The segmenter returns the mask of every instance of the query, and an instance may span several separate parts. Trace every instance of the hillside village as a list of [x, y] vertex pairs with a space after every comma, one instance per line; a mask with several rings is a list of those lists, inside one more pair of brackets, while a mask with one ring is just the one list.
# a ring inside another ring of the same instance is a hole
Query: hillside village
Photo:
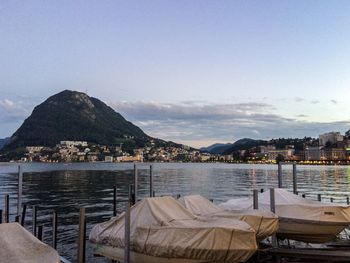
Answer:
[[[204, 152], [184, 145], [180, 146], [174, 146], [160, 147], [151, 141], [151, 145], [146, 147], [125, 150], [122, 143], [118, 146], [112, 146], [93, 144], [86, 141], [62, 141], [54, 147], [34, 146], [29, 146], [25, 147], [25, 151], [14, 156], [6, 161], [41, 162], [237, 162], [260, 163], [275, 163], [281, 161], [294, 161], [308, 164], [341, 163], [350, 163], [350, 130], [344, 136], [339, 132], [331, 132], [319, 135], [318, 139], [309, 138], [299, 139], [276, 139], [268, 141], [262, 145], [257, 145], [247, 149], [244, 144], [239, 149], [230, 153], [214, 154], [210, 152]], [[3, 161], [4, 156], [0, 157]]]

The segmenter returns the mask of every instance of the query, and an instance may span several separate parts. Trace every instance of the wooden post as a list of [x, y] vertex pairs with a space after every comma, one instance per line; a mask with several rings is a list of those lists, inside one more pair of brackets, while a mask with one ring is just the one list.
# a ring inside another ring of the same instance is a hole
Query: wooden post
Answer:
[[23, 205], [22, 210], [21, 221], [21, 225], [24, 226], [25, 222], [25, 218], [27, 205]]
[[258, 207], [258, 191], [259, 190], [255, 189], [253, 191], [253, 209], [256, 209], [257, 211]]
[[116, 185], [114, 185], [113, 190], [113, 216], [116, 217], [117, 213], [117, 189]]
[[134, 203], [132, 204], [135, 204], [138, 200], [138, 171], [136, 165], [136, 163], [134, 163]]
[[53, 212], [52, 225], [52, 246], [55, 250], [57, 247], [57, 225], [58, 223], [57, 218], [58, 220], [57, 212], [55, 211]]
[[33, 205], [32, 208], [32, 219], [33, 235], [36, 236], [37, 232], [37, 210], [36, 206]]
[[37, 238], [41, 241], [43, 241], [43, 226], [41, 225], [39, 226], [38, 227], [38, 237]]
[[320, 203], [321, 201], [321, 194], [318, 194], [317, 197], [317, 199]]
[[347, 198], [347, 205], [350, 205], [350, 199], [348, 195]]
[[150, 165], [150, 197], [153, 197], [153, 165]]
[[[275, 213], [276, 212], [275, 203], [275, 190], [274, 188], [270, 188], [270, 206], [271, 212]], [[272, 237], [272, 245], [273, 247], [277, 247], [278, 245], [277, 237], [276, 234], [273, 234]]]
[[18, 167], [18, 191], [17, 208], [17, 215], [19, 215], [21, 214], [22, 202], [22, 194], [23, 180], [23, 176], [22, 167], [20, 164]]
[[79, 224], [78, 241], [78, 245], [77, 262], [80, 263], [85, 263], [85, 259], [86, 241], [86, 222], [85, 211], [85, 207], [81, 207], [79, 213]]
[[125, 230], [124, 243], [125, 241], [124, 248], [124, 263], [130, 263], [130, 207], [132, 190], [133, 186], [131, 184], [129, 187], [129, 193], [128, 200], [126, 208], [125, 217]]
[[293, 193], [296, 194], [297, 192], [297, 167], [296, 163], [293, 163]]
[[5, 196], [5, 223], [9, 223], [9, 213], [10, 215], [9, 206], [9, 196], [7, 193]]
[[275, 190], [274, 188], [270, 188], [270, 206], [271, 212], [275, 213]]
[[278, 163], [278, 188], [282, 188], [283, 184], [282, 186], [282, 164], [280, 163]]

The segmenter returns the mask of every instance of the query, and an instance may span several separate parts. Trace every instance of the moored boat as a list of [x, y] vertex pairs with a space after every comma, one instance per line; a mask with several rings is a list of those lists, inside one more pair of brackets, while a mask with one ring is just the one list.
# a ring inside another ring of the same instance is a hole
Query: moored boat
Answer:
[[21, 225], [17, 223], [4, 223], [0, 225], [0, 263], [36, 263], [40, 262], [51, 263], [59, 263], [60, 259], [58, 254], [56, 250], [45, 244], [35, 237], [25, 229]]
[[[280, 238], [284, 238], [313, 243], [322, 243], [333, 240], [336, 236], [350, 224], [350, 207], [332, 203], [324, 203], [307, 199], [289, 192], [284, 189], [275, 189], [275, 211], [279, 218], [280, 223], [278, 232], [277, 233]], [[253, 203], [252, 198], [243, 198], [241, 199], [232, 199], [219, 206], [225, 209], [252, 209]], [[266, 211], [270, 211], [270, 193], [266, 192], [258, 195], [259, 205], [259, 209]]]
[[223, 208], [216, 205], [214, 203], [200, 195], [192, 195], [188, 196], [180, 197], [179, 201], [183, 206], [194, 214], [202, 217], [221, 218], [245, 221], [247, 223], [255, 230], [257, 239], [259, 241], [264, 239], [274, 234], [278, 229], [278, 217], [273, 213], [268, 211], [250, 210], [237, 210], [225, 211]]
[[[132, 263], [179, 263], [220, 262], [224, 263], [233, 262], [245, 262], [254, 254], [257, 249], [255, 232], [247, 223], [237, 220], [235, 221], [223, 219], [204, 219], [198, 218], [182, 206], [172, 197], [157, 197], [153, 198], [147, 198], [135, 204], [130, 211], [130, 258]], [[90, 240], [94, 247], [94, 253], [116, 260], [122, 261], [124, 256], [124, 247], [125, 213], [108, 221], [94, 226], [90, 234]]]

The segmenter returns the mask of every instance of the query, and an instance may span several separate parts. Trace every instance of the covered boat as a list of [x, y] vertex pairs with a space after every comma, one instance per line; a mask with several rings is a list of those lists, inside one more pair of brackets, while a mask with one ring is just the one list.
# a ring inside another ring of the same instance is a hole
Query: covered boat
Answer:
[[43, 243], [26, 230], [20, 224], [16, 223], [4, 223], [0, 225], [0, 262], [5, 263], [35, 263], [39, 262], [52, 263], [59, 263], [60, 261], [59, 256], [56, 250], [47, 245]]
[[[350, 224], [350, 207], [331, 203], [322, 203], [317, 201], [309, 200], [289, 192], [284, 189], [275, 189], [275, 211], [279, 218], [280, 222], [279, 229], [277, 233], [279, 237], [284, 238], [313, 243], [323, 243], [332, 240], [346, 227]], [[220, 207], [230, 210], [233, 209], [252, 209], [253, 202], [251, 198], [246, 199], [233, 199], [221, 204]], [[258, 195], [259, 203], [259, 209], [266, 211], [270, 211], [270, 192], [266, 192]]]
[[[205, 220], [199, 219], [181, 205], [173, 197], [156, 197], [154, 198], [146, 198], [131, 207], [130, 216], [130, 260], [134, 263], [182, 263], [217, 262], [245, 262], [254, 254], [257, 248], [255, 235], [255, 231], [245, 222], [237, 220], [235, 221], [223, 219], [218, 220], [208, 219]], [[94, 253], [119, 261], [123, 260], [124, 246], [125, 212], [118, 217], [97, 225], [92, 230], [90, 234], [90, 240], [94, 246]]]
[[225, 211], [223, 208], [216, 205], [209, 200], [199, 195], [192, 195], [190, 196], [185, 196], [179, 199], [179, 202], [184, 205], [184, 207], [190, 211], [195, 215], [203, 217], [222, 218], [245, 221], [247, 223], [255, 230], [258, 241], [262, 240], [276, 232], [278, 228], [278, 217], [273, 213], [268, 211], [250, 210], [241, 210]]

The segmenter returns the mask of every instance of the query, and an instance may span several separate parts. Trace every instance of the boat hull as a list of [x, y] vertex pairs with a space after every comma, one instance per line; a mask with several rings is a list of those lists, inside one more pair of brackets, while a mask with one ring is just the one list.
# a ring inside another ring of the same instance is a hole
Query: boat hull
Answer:
[[[139, 253], [130, 250], [130, 263], [227, 263], [240, 262], [238, 261], [217, 261], [197, 260], [193, 259], [175, 258], [171, 258], [157, 257]], [[102, 256], [107, 258], [121, 262], [124, 262], [124, 248], [113, 247], [104, 245], [94, 245], [94, 255]]]
[[335, 239], [338, 234], [346, 228], [350, 224], [347, 222], [338, 222], [318, 221], [280, 217], [279, 229], [277, 233], [277, 236], [282, 239], [290, 239], [310, 243], [324, 243]]

